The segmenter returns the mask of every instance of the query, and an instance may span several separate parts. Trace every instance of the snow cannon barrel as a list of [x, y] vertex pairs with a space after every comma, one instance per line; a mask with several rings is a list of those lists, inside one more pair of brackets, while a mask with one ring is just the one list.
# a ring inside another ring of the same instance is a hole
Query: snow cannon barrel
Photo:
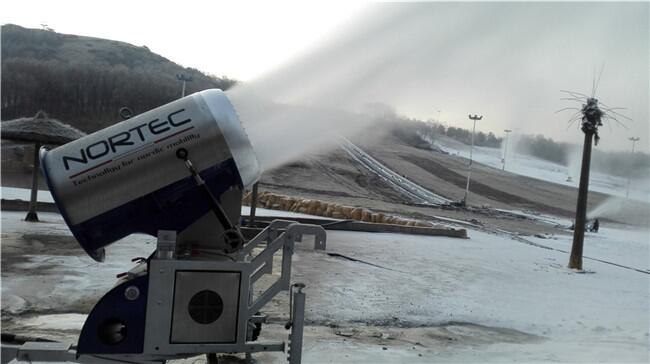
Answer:
[[175, 153], [181, 148], [187, 149], [192, 163], [213, 195], [223, 203], [228, 199], [231, 206], [228, 210], [231, 220], [238, 221], [240, 214], [242, 189], [256, 182], [261, 172], [259, 164], [246, 134], [229, 99], [221, 90], [212, 89], [193, 94], [121, 122], [72, 142], [51, 150], [41, 148], [40, 157], [44, 175], [57, 206], [73, 234], [86, 252], [96, 261], [104, 261], [104, 247], [133, 233], [143, 233], [155, 236], [159, 230], [173, 230], [182, 235], [186, 231], [187, 238], [212, 236], [220, 233], [220, 225], [211, 212], [209, 202], [196, 185], [184, 163]]

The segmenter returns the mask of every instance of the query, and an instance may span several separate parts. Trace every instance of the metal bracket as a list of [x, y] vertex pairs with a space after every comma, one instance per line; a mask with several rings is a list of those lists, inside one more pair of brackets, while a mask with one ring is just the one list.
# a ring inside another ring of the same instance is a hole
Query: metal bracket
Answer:
[[176, 231], [166, 230], [159, 230], [157, 238], [156, 259], [176, 259]]
[[[100, 355], [82, 356], [78, 357], [75, 349], [72, 345], [58, 342], [26, 342], [22, 345], [2, 344], [0, 363], [5, 364], [21, 364], [44, 363], [76, 363], [109, 364], [116, 364], [116, 358], [105, 358]], [[160, 364], [162, 361], [154, 360], [139, 359], [132, 363], [145, 364]]]

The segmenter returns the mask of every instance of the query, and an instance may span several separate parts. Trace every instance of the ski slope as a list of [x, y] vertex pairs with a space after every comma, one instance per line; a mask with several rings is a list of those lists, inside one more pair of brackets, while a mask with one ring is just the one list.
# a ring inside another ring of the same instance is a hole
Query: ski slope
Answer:
[[[566, 166], [524, 154], [508, 151], [505, 171], [558, 184], [577, 188], [579, 181], [579, 165]], [[626, 196], [628, 180], [624, 178], [591, 171], [589, 190], [599, 192], [613, 196], [622, 197]], [[502, 149], [475, 146], [473, 152], [473, 161], [499, 169], [503, 168], [503, 153]], [[470, 146], [464, 144], [448, 138], [441, 138], [432, 143], [438, 148], [450, 154], [468, 158], [470, 153]], [[646, 181], [632, 181], [630, 185], [630, 198], [644, 202], [650, 202], [650, 184]], [[567, 180], [570, 175], [572, 180]]]
[[393, 171], [345, 138], [341, 138], [340, 146], [345, 151], [355, 160], [369, 170], [374, 173], [396, 190], [410, 197], [415, 202], [423, 204], [438, 205], [451, 203], [452, 201], [442, 196], [438, 195], [415, 183], [403, 176]]

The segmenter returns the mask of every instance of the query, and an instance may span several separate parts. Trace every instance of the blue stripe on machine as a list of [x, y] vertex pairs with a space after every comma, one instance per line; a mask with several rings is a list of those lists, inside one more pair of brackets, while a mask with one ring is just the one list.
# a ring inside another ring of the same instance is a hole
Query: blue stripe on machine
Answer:
[[[186, 228], [208, 212], [210, 207], [203, 193], [197, 188], [193, 178], [187, 177], [94, 217], [76, 225], [69, 225], [70, 229], [84, 250], [97, 261], [101, 261], [103, 257], [101, 250], [112, 243], [133, 233], [143, 233], [156, 236], [158, 230], [171, 230], [180, 232]], [[233, 158], [199, 172], [206, 184], [217, 198], [233, 186], [243, 185]]]

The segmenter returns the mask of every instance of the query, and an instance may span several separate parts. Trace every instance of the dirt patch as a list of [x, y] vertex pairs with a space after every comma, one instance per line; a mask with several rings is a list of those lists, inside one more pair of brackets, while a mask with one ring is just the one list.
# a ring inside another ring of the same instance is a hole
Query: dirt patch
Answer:
[[83, 255], [83, 251], [74, 237], [70, 235], [62, 235], [33, 233], [21, 234], [6, 240], [9, 236], [3, 236], [2, 252], [3, 256], [3, 264], [5, 260], [4, 254], [10, 255], [15, 252], [28, 253], [34, 255], [47, 255], [54, 251], [60, 255]]
[[341, 150], [335, 150], [330, 152], [313, 156], [266, 172], [261, 178], [260, 185], [271, 187], [278, 190], [300, 192], [305, 198], [311, 194], [315, 197], [319, 196], [361, 198], [369, 198], [375, 200], [396, 203], [402, 203], [409, 200], [376, 175], [370, 172], [351, 158]]
[[[550, 213], [565, 216], [570, 215], [571, 211], [566, 210], [536, 202], [517, 195], [512, 194], [492, 187], [477, 181], [471, 181], [470, 186], [472, 193], [481, 195], [493, 200], [496, 200], [508, 204], [529, 209], [536, 209]], [[400, 155], [403, 160], [410, 162], [416, 165], [430, 173], [455, 185], [460, 188], [465, 188], [467, 177], [455, 172], [439, 163], [431, 159], [426, 159], [411, 155], [408, 156]]]

